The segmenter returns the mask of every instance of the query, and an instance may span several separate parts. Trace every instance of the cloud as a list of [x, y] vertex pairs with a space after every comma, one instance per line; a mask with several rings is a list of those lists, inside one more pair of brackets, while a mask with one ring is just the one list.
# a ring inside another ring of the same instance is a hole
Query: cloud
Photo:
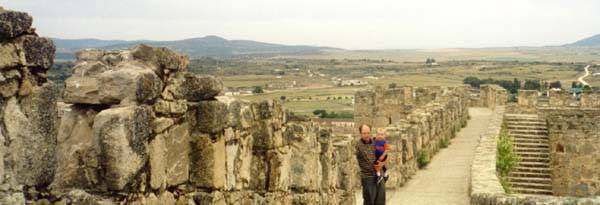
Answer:
[[600, 12], [595, 11], [600, 7], [600, 1], [588, 0], [571, 1], [565, 0], [459, 0], [448, 1], [438, 0], [403, 1], [395, 0], [362, 1], [354, 0], [251, 0], [226, 0], [214, 1], [172, 0], [168, 1], [156, 0], [21, 0], [2, 2], [6, 8], [27, 11], [35, 17], [35, 25], [43, 36], [70, 38], [136, 39], [172, 40], [210, 35], [218, 35], [232, 39], [246, 39], [277, 43], [332, 46], [355, 49], [468, 47], [558, 45], [571, 42], [600, 32]]

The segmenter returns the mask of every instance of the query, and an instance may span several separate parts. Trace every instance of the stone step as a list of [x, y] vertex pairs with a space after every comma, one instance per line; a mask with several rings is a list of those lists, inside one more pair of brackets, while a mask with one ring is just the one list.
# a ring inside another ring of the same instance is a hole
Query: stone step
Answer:
[[504, 114], [504, 117], [507, 118], [539, 118], [539, 116], [535, 114]]
[[547, 130], [547, 126], [543, 125], [524, 125], [510, 124], [512, 125], [507, 125], [507, 128], [510, 130]]
[[527, 121], [506, 121], [506, 124], [507, 126], [512, 125], [529, 125], [542, 126], [546, 126], [548, 125], [544, 122]]
[[549, 149], [549, 145], [546, 143], [547, 144], [541, 143], [533, 143], [515, 142], [513, 140], [513, 146], [519, 148], [542, 148]]
[[528, 177], [545, 178], [550, 178], [551, 180], [551, 174], [549, 173], [544, 173], [528, 172], [512, 171], [509, 176], [512, 177]]
[[521, 119], [513, 118], [505, 118], [505, 121], [508, 122], [519, 123], [532, 122], [537, 123], [541, 123], [545, 124], [546, 123], [545, 120], [541, 119], [527, 118], [519, 118]]
[[527, 143], [533, 143], [548, 144], [549, 142], [549, 140], [545, 139], [540, 139], [522, 138], [517, 138], [513, 139], [513, 141], [514, 144]]
[[524, 162], [536, 162], [549, 163], [550, 161], [550, 159], [549, 158], [537, 157], [526, 157], [520, 156], [521, 161]]
[[514, 147], [514, 152], [518, 154], [526, 152], [525, 153], [535, 152], [548, 153], [549, 153], [550, 150], [547, 148], [538, 148], [520, 147]]
[[509, 182], [514, 183], [528, 183], [544, 185], [550, 185], [551, 187], [551, 178], [535, 177], [515, 177], [509, 176], [508, 178]]
[[524, 158], [526, 157], [549, 158], [549, 153], [547, 152], [521, 152], [517, 153], [520, 157]]
[[526, 194], [545, 195], [552, 195], [553, 193], [551, 189], [550, 190], [546, 189], [527, 188], [513, 187], [512, 186], [511, 191], [514, 193]]
[[545, 189], [551, 191], [552, 189], [552, 185], [550, 184], [531, 183], [523, 182], [525, 183], [517, 182], [509, 182], [512, 188], [526, 188], [541, 189]]
[[547, 135], [543, 134], [513, 134], [509, 135], [511, 136], [515, 139], [539, 139], [548, 140], [549, 137]]
[[542, 168], [536, 167], [527, 167], [517, 166], [512, 170], [515, 172], [519, 172], [534, 173], [547, 174], [551, 174], [551, 169], [547, 167]]
[[549, 168], [549, 163], [545, 162], [529, 162], [521, 161], [519, 162], [518, 162], [516, 167], [523, 167], [540, 168]]
[[547, 130], [512, 130], [510, 129], [508, 130], [509, 134], [510, 135], [527, 134], [542, 134], [547, 135]]

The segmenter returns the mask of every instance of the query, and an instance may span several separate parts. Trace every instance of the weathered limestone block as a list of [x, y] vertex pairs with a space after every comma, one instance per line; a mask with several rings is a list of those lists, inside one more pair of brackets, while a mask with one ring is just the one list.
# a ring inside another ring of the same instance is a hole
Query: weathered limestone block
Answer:
[[107, 109], [102, 111], [94, 118], [93, 132], [94, 138], [100, 139], [102, 165], [105, 169], [104, 178], [109, 189], [117, 191], [123, 190], [130, 181], [137, 173], [145, 163], [148, 158], [147, 153], [148, 142], [151, 134], [151, 130], [150, 125], [152, 121], [151, 111], [149, 107], [145, 106], [129, 106], [125, 107]]
[[138, 60], [142, 62], [146, 62], [154, 65], [160, 69], [164, 70], [179, 71], [184, 71], [189, 63], [189, 59], [185, 56], [180, 55], [173, 51], [167, 48], [161, 47], [153, 47], [143, 44], [141, 44], [133, 48], [131, 52], [133, 59]]
[[199, 205], [223, 205], [227, 204], [223, 193], [218, 191], [214, 191], [209, 193], [205, 192], [194, 192], [186, 195], [191, 198], [192, 198], [195, 203]]
[[56, 204], [79, 204], [100, 205], [111, 205], [118, 204], [111, 199], [98, 196], [90, 194], [83, 190], [77, 189], [73, 189], [63, 196], [61, 198]]
[[210, 99], [216, 96], [222, 91], [223, 87], [223, 83], [219, 80], [211, 76], [207, 76], [197, 75], [189, 73], [184, 73], [185, 80], [183, 84], [179, 89], [186, 89], [182, 92], [185, 96], [188, 101], [194, 101], [205, 100]]
[[195, 104], [192, 109], [195, 114], [195, 125], [193, 126], [194, 132], [205, 133], [218, 133], [225, 129], [225, 128], [229, 126], [229, 121], [227, 117], [229, 113], [228, 114], [228, 109], [226, 104], [222, 102], [218, 101], [202, 101]]
[[[12, 165], [13, 169], [13, 173], [19, 183], [32, 186], [37, 185], [46, 185], [51, 182], [54, 171], [55, 161], [54, 154], [56, 147], [56, 128], [54, 123], [56, 123], [56, 107], [49, 106], [45, 103], [38, 105], [32, 105], [28, 103], [22, 108], [17, 104], [17, 100], [13, 97], [6, 102], [6, 106], [4, 107], [3, 120], [7, 135], [5, 136], [10, 143], [7, 151], [10, 153], [8, 160]], [[39, 91], [33, 98], [39, 98]], [[38, 127], [42, 125], [48, 125], [48, 128]], [[38, 101], [37, 99], [30, 99], [29, 102]], [[43, 102], [45, 100], [40, 98], [39, 102]], [[25, 114], [30, 114], [29, 119]], [[47, 130], [51, 132], [42, 133]], [[24, 110], [26, 109], [35, 109], [33, 110]], [[49, 117], [44, 120], [43, 117]]]
[[159, 118], [155, 118], [152, 124], [153, 130], [156, 134], [164, 132], [167, 128], [171, 127], [175, 123], [173, 119], [171, 118], [161, 117], [157, 117]]
[[283, 205], [292, 205], [293, 203], [293, 194], [292, 194], [285, 192], [269, 192], [265, 195], [264, 202], [265, 200], [264, 204]]
[[24, 12], [5, 10], [2, 8], [0, 8], [0, 38], [6, 39], [15, 37], [29, 30], [32, 24], [33, 19], [31, 16]]
[[51, 39], [47, 38], [39, 37], [35, 35], [24, 35], [15, 40], [20, 44], [25, 54], [27, 66], [31, 67], [42, 68], [45, 70], [49, 69], [53, 64], [54, 60], [54, 56], [56, 49], [54, 44]]
[[273, 192], [274, 191], [288, 191], [290, 180], [290, 172], [291, 170], [290, 163], [291, 150], [287, 147], [267, 151], [267, 157], [269, 169], [268, 177], [269, 179], [268, 190]]
[[159, 96], [162, 89], [162, 81], [151, 70], [145, 69], [135, 69], [127, 69], [111, 70], [104, 72], [98, 76], [99, 90], [100, 102], [106, 104], [117, 104], [125, 102], [130, 102], [149, 103]]
[[101, 59], [105, 54], [106, 53], [104, 50], [90, 49], [86, 49], [75, 52], [75, 56], [77, 61], [96, 61], [101, 60]]
[[[252, 144], [252, 136], [240, 136], [239, 141], [234, 139], [226, 142], [226, 158], [227, 178], [226, 189], [229, 190], [230, 189], [239, 190], [247, 188], [250, 186], [250, 183], [257, 175], [252, 174], [255, 173], [252, 168], [254, 164]], [[225, 135], [228, 136], [228, 132], [226, 129]], [[263, 170], [262, 174], [258, 174], [263, 176], [265, 175]]]
[[253, 139], [253, 149], [258, 150], [266, 150], [275, 149], [284, 146], [286, 143], [283, 136], [283, 132], [280, 130], [275, 130], [277, 123], [273, 122], [270, 120], [263, 120], [258, 122], [255, 129], [252, 134], [254, 138]]
[[178, 100], [170, 101], [159, 99], [154, 103], [153, 107], [155, 112], [160, 114], [167, 115], [181, 115], [187, 112], [188, 110], [188, 105], [186, 101], [187, 100]]
[[162, 94], [163, 98], [168, 99], [186, 99], [193, 102], [197, 101], [213, 99], [216, 96], [222, 91], [223, 85], [221, 81], [211, 76], [199, 75], [191, 73], [185, 72], [179, 72], [170, 77], [166, 87]]
[[290, 171], [291, 179], [290, 188], [295, 190], [314, 191], [318, 191], [320, 188], [320, 183], [322, 172], [320, 161], [320, 155], [321, 149], [316, 136], [317, 131], [312, 126], [303, 126], [299, 124], [289, 124], [288, 129], [292, 128], [290, 131], [286, 130], [286, 138], [290, 139], [291, 153], [291, 173]]
[[58, 133], [57, 142], [58, 146], [56, 151], [57, 163], [56, 173], [53, 180], [51, 187], [56, 188], [66, 188], [70, 187], [87, 188], [96, 188], [100, 181], [98, 174], [98, 170], [100, 167], [99, 157], [100, 151], [99, 139], [94, 137], [92, 128], [93, 124], [93, 120], [97, 112], [92, 109], [88, 109], [75, 105], [71, 105], [64, 108]]
[[65, 80], [65, 86], [63, 96], [63, 100], [65, 103], [78, 104], [100, 104], [99, 86], [99, 82], [96, 78], [90, 77], [82, 77], [72, 76]]
[[218, 189], [224, 188], [226, 172], [226, 160], [225, 141], [223, 137], [215, 139], [211, 139], [211, 136], [204, 134], [192, 136], [191, 143], [192, 146], [191, 153], [190, 182], [194, 185], [198, 187]]
[[149, 143], [148, 151], [149, 155], [150, 173], [150, 184], [151, 188], [155, 190], [160, 189], [166, 189], [166, 164], [167, 162], [166, 157], [167, 153], [164, 136], [159, 134]]
[[138, 199], [135, 201], [129, 203], [129, 204], [136, 205], [175, 205], [176, 203], [175, 199], [173, 194], [167, 191], [161, 193], [158, 197], [153, 193], [147, 194], [146, 196], [142, 196]]
[[71, 76], [78, 77], [96, 77], [100, 74], [104, 72], [109, 70], [109, 67], [104, 63], [100, 61], [81, 61], [76, 64], [73, 68], [73, 72]]
[[[167, 153], [166, 156], [166, 180], [168, 187], [175, 186], [187, 182], [189, 178], [190, 163], [190, 159], [189, 157], [191, 152], [189, 128], [189, 124], [185, 121], [184, 123], [171, 127], [168, 131], [163, 134], [165, 139], [165, 145]], [[221, 155], [219, 159], [220, 161], [224, 161], [225, 157]], [[225, 170], [219, 170], [222, 172]]]
[[3, 42], [5, 43], [0, 43], [0, 69], [14, 68], [26, 65], [25, 55], [24, 54], [19, 48], [16, 44], [9, 43]]

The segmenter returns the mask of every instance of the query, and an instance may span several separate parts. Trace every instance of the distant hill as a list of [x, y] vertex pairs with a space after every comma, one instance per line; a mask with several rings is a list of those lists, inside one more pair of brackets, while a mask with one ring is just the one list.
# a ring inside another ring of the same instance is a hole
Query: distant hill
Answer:
[[600, 46], [600, 34], [597, 34], [597, 35], [587, 38], [577, 41], [571, 44], [566, 45], [569, 46]]
[[150, 44], [149, 45], [166, 47], [170, 48], [194, 58], [206, 56], [211, 56], [228, 57], [242, 55], [267, 55], [290, 54], [306, 54], [317, 53], [326, 50], [339, 49], [327, 47], [303, 46], [301, 45], [295, 46], [267, 43], [245, 40], [229, 40], [216, 36], [205, 36], [207, 37], [170, 41], [162, 41], [140, 40], [135, 41], [115, 40], [83, 39], [53, 39], [57, 48], [56, 58], [59, 60], [70, 60], [74, 59], [74, 53], [79, 50], [87, 48], [112, 49], [123, 49], [132, 47], [140, 43]]

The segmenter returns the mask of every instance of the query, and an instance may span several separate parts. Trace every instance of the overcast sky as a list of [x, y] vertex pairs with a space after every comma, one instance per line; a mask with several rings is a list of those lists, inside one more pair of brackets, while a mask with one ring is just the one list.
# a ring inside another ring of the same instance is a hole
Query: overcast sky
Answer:
[[600, 1], [595, 0], [396, 0], [211, 0], [6, 0], [0, 0], [2, 6], [9, 9], [25, 11], [34, 16], [34, 25], [42, 36], [62, 38], [74, 38], [174, 40], [212, 35], [216, 35], [229, 39], [242, 39], [287, 44], [330, 46], [351, 49], [453, 48], [460, 47], [538, 46], [565, 44], [600, 33]]

